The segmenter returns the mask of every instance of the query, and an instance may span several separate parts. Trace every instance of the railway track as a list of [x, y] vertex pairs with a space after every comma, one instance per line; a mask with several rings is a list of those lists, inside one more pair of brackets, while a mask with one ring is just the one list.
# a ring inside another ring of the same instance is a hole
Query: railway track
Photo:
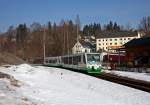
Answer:
[[[72, 71], [81, 73], [91, 76], [101, 79], [116, 83], [126, 86], [141, 90], [147, 92], [149, 92], [150, 94], [150, 82], [139, 80], [131, 78], [120, 76], [114, 74], [102, 72], [101, 74], [97, 75], [89, 74], [86, 72], [73, 69], [63, 68], [69, 70], [71, 70]], [[64, 67], [55, 67], [58, 68], [62, 68]]]
[[149, 92], [150, 94], [150, 82], [148, 82], [144, 81], [131, 78], [120, 76], [108, 73], [106, 73], [102, 72], [100, 75], [94, 76], [94, 77], [106, 80], [116, 83], [124, 85], [130, 87], [144, 91]]
[[100, 79], [106, 80], [111, 82], [120, 84], [126, 86], [140, 90], [147, 92], [149, 92], [150, 94], [150, 82], [139, 80], [131, 78], [120, 76], [114, 74], [102, 72], [101, 74], [97, 75], [89, 74], [85, 72], [73, 69], [64, 68], [66, 69], [77, 72], [92, 76]]

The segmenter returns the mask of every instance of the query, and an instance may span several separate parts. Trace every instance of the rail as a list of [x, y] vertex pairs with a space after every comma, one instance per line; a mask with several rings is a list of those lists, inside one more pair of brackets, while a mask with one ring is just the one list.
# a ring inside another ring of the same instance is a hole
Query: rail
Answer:
[[124, 85], [130, 87], [144, 91], [149, 92], [150, 94], [150, 82], [139, 80], [131, 78], [120, 76], [108, 73], [102, 73], [99, 75], [94, 77], [98, 78], [110, 81], [116, 83]]

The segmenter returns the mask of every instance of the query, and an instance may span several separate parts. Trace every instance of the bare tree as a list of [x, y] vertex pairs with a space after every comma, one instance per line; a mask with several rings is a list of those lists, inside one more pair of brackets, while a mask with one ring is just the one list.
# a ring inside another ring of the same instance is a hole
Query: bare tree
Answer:
[[130, 31], [131, 29], [131, 23], [128, 21], [125, 25], [125, 30]]
[[75, 22], [76, 22], [77, 32], [77, 40], [78, 42], [80, 28], [81, 26], [79, 15], [77, 15]]
[[148, 17], [144, 17], [140, 20], [139, 29], [142, 30], [147, 33], [150, 33], [150, 16], [146, 16]]

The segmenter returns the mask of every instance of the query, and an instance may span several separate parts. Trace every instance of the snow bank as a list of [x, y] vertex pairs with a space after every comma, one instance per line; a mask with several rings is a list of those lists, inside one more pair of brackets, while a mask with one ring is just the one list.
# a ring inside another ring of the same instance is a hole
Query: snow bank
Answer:
[[106, 81], [82, 74], [73, 72], [63, 69], [39, 66], [32, 67], [32, 66], [25, 64], [21, 64], [23, 65], [16, 66], [12, 66], [12, 67], [1, 70], [0, 71], [7, 73], [14, 76], [16, 78], [20, 81], [24, 83], [23, 84], [18, 90], [23, 96], [27, 98], [27, 100], [31, 102], [35, 105], [149, 105], [150, 101], [150, 95], [149, 93], [138, 90], [124, 86]]
[[27, 73], [31, 71], [32, 71], [33, 67], [27, 64], [22, 64], [17, 66], [15, 65], [14, 65], [8, 68], [10, 70], [14, 70], [16, 72], [23, 73]]

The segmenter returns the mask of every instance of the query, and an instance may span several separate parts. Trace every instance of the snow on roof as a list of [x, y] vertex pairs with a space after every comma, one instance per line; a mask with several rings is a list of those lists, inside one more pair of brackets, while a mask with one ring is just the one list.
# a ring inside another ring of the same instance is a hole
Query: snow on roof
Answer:
[[96, 48], [96, 45], [94, 45], [90, 42], [88, 41], [86, 42], [81, 42], [83, 43], [79, 42], [81, 43], [84, 48], [92, 48], [90, 49], [95, 48]]
[[[22, 96], [20, 97], [25, 97], [26, 99], [27, 100], [36, 105], [149, 105], [150, 101], [150, 94], [146, 92], [131, 88], [118, 84], [99, 79], [89, 76], [83, 74], [77, 73], [63, 69], [57, 68], [38, 66], [33, 66], [35, 67], [25, 64], [17, 66], [13, 66], [9, 68], [0, 68], [0, 72], [6, 73], [13, 76], [23, 84], [22, 86], [14, 89], [14, 91], [18, 91]], [[0, 94], [6, 95], [6, 93], [1, 90], [0, 89]], [[2, 104], [0, 100], [0, 104], [6, 105], [7, 102], [3, 101]], [[14, 93], [15, 95], [19, 97], [18, 93]], [[13, 100], [10, 101], [15, 102], [17, 101], [12, 99]], [[8, 97], [4, 97], [2, 98], [6, 98]]]

